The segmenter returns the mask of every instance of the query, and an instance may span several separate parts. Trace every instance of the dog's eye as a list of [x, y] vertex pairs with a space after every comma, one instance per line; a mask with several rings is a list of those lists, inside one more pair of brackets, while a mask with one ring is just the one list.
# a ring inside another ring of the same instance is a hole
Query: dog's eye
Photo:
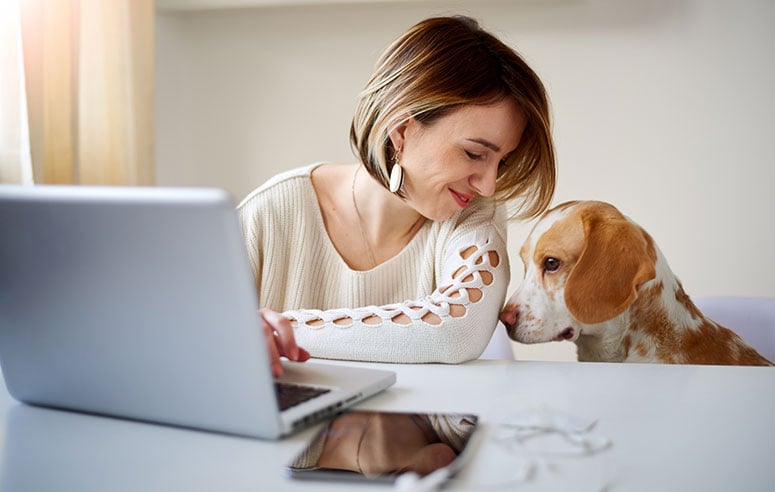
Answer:
[[548, 257], [543, 260], [543, 267], [544, 271], [549, 272], [553, 272], [559, 269], [561, 262], [559, 259], [552, 257]]

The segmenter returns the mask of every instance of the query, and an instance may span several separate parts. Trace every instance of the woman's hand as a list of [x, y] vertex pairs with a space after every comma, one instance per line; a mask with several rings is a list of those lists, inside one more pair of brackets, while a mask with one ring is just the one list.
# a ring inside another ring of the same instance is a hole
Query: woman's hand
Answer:
[[264, 333], [270, 355], [273, 377], [280, 377], [283, 373], [283, 367], [279, 359], [283, 356], [292, 361], [303, 362], [309, 359], [310, 355], [307, 351], [296, 344], [292, 326], [289, 320], [279, 313], [267, 308], [263, 308], [259, 310], [263, 320]]

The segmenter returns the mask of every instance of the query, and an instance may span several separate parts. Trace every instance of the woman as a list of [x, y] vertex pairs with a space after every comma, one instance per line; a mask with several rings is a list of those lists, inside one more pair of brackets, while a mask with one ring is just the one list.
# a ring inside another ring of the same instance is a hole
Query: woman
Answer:
[[280, 355], [296, 361], [310, 357], [409, 363], [433, 362], [457, 363], [479, 357], [495, 329], [510, 279], [506, 249], [506, 200], [515, 206], [513, 216], [524, 218], [534, 217], [549, 206], [555, 186], [555, 161], [549, 121], [549, 105], [541, 80], [514, 51], [466, 17], [429, 18], [413, 26], [385, 51], [359, 99], [349, 136], [358, 164], [318, 163], [278, 175], [250, 194], [238, 208], [258, 289], [275, 373], [281, 374]]

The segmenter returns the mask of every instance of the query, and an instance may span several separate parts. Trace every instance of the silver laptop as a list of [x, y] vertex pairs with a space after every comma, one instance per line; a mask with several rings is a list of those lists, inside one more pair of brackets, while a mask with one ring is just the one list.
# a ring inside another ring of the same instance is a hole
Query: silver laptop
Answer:
[[[8, 390], [15, 399], [27, 403], [262, 438], [276, 438], [331, 415], [394, 384], [396, 373], [329, 363], [285, 363], [285, 376], [274, 381], [258, 313], [258, 299], [232, 200], [223, 190], [203, 189], [0, 185], [0, 362]], [[307, 400], [284, 409], [287, 389], [294, 395], [304, 385]]]

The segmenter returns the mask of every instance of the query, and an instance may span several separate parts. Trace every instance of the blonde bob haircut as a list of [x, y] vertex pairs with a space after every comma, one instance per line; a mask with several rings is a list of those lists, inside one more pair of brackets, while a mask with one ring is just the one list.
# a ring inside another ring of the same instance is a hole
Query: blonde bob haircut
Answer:
[[555, 153], [551, 135], [549, 102], [543, 84], [535, 73], [516, 52], [479, 26], [476, 20], [462, 16], [428, 18], [416, 24], [391, 44], [378, 60], [374, 73], [359, 96], [350, 132], [351, 145], [355, 154], [371, 175], [387, 188], [395, 151], [389, 136], [396, 127], [411, 118], [428, 125], [463, 105], [488, 105], [507, 97], [513, 98], [524, 113], [527, 123], [517, 148], [499, 168], [495, 196], [498, 201], [508, 201], [514, 206], [513, 215], [518, 218], [534, 218], [549, 206], [555, 189], [556, 173]]

